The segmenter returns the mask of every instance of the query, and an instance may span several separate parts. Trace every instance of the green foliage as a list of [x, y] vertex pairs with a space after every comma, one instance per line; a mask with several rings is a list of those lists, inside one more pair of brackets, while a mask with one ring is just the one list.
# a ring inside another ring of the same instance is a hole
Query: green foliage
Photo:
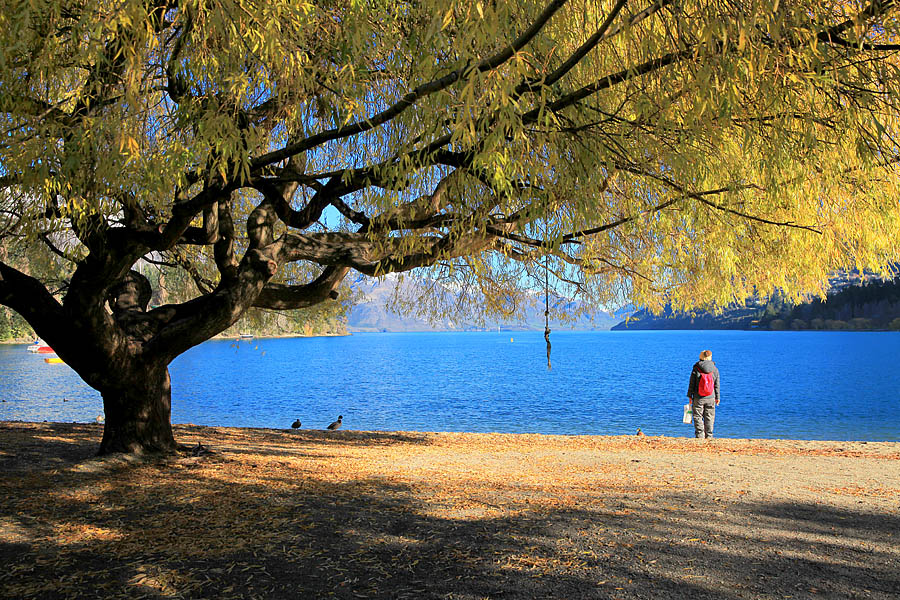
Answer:
[[34, 332], [25, 320], [18, 314], [4, 307], [0, 307], [0, 342], [5, 341], [33, 341], [35, 337]]
[[769, 328], [776, 331], [785, 330], [787, 326], [786, 322], [781, 319], [774, 319], [769, 322]]

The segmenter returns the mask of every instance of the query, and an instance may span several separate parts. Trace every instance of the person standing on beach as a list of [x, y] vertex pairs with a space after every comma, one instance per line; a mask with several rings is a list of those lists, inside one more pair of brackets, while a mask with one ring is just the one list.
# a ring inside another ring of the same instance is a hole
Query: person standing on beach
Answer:
[[691, 401], [695, 438], [712, 438], [715, 418], [715, 409], [720, 401], [720, 394], [719, 371], [711, 358], [712, 354], [710, 350], [705, 350], [700, 353], [698, 362], [694, 364], [691, 373], [687, 395]]

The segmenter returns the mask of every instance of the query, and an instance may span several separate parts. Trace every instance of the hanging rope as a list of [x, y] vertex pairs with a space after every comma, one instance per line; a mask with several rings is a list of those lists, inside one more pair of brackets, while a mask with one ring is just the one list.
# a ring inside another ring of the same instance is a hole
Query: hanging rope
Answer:
[[552, 369], [551, 360], [551, 344], [549, 336], [551, 331], [549, 327], [549, 254], [545, 254], [545, 326], [544, 337], [546, 342], [547, 362], [548, 371]]

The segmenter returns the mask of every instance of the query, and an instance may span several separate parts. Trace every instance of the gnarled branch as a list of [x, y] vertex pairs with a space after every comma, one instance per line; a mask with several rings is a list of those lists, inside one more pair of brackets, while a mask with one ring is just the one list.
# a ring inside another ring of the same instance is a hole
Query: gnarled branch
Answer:
[[335, 289], [340, 283], [349, 271], [349, 267], [328, 267], [323, 270], [322, 274], [313, 281], [304, 285], [289, 285], [269, 283], [263, 289], [253, 304], [254, 307], [279, 310], [304, 308], [313, 306], [329, 299], [337, 299], [338, 295]]

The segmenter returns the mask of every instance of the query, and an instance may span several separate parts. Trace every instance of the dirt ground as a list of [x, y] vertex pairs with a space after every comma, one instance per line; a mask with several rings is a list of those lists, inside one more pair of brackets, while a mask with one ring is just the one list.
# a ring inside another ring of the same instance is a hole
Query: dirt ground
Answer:
[[234, 429], [176, 425], [176, 437], [191, 450], [168, 458], [94, 458], [102, 427], [94, 424], [0, 423], [0, 598], [441, 598], [462, 600], [524, 598], [900, 598], [900, 443], [828, 442], [667, 438]]

